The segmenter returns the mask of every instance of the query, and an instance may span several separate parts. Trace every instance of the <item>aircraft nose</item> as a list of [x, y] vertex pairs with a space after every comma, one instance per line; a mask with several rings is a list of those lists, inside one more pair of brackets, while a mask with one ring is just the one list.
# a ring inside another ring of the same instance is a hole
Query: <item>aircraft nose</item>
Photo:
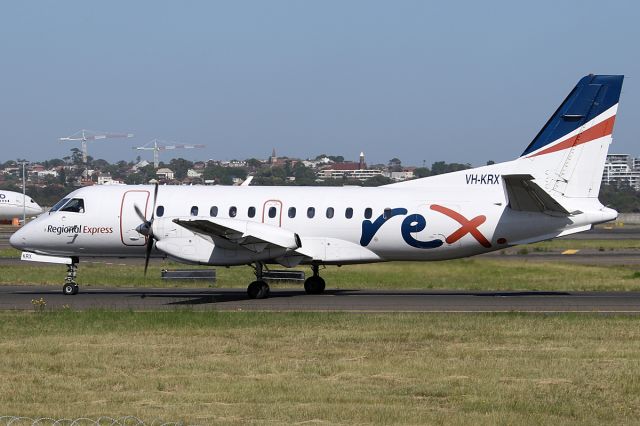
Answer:
[[12, 234], [9, 241], [11, 246], [15, 248], [20, 250], [25, 248], [27, 242], [26, 237], [26, 233], [24, 232], [24, 228], [19, 229], [19, 230]]

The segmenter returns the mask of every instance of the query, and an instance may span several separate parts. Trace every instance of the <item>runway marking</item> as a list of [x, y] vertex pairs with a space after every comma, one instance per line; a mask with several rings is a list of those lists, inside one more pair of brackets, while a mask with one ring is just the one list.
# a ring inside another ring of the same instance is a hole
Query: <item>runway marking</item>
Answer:
[[573, 255], [579, 252], [581, 250], [573, 249], [569, 249], [562, 252], [560, 253], [563, 255]]

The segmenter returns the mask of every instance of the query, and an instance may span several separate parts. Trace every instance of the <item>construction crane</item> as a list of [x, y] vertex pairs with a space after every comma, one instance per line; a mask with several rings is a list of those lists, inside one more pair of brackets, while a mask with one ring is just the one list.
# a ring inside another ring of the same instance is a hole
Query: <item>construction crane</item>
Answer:
[[81, 141], [82, 160], [85, 165], [87, 162], [87, 142], [101, 139], [120, 138], [130, 138], [134, 136], [132, 133], [114, 133], [98, 132], [82, 129], [77, 132], [67, 137], [63, 137], [59, 138], [59, 142], [72, 141]]
[[184, 144], [162, 145], [165, 141], [157, 139], [152, 140], [143, 146], [139, 147], [135, 147], [132, 149], [138, 150], [142, 150], [153, 151], [153, 159], [154, 167], [156, 170], [159, 166], [159, 152], [161, 151], [179, 149], [186, 149], [205, 148], [205, 145], [199, 144]]

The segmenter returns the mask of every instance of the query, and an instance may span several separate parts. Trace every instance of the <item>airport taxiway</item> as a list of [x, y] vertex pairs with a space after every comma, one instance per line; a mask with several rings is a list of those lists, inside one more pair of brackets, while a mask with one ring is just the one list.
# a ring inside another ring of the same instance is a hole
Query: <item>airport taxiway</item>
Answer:
[[306, 295], [303, 290], [272, 290], [270, 298], [259, 300], [248, 299], [244, 289], [151, 289], [82, 287], [79, 294], [65, 297], [57, 287], [47, 286], [0, 286], [0, 310], [39, 310], [37, 300], [43, 299], [46, 303], [46, 310], [69, 308], [75, 310], [100, 309], [131, 310], [140, 311], [165, 310], [262, 311], [369, 312], [516, 312], [559, 313], [564, 312], [640, 314], [640, 292], [573, 292], [551, 291], [411, 291], [359, 290], [328, 290], [322, 295]]

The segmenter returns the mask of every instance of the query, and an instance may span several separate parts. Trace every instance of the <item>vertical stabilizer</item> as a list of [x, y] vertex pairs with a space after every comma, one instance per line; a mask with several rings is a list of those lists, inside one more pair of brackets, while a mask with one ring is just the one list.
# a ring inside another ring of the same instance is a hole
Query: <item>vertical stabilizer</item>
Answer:
[[540, 186], [553, 195], [571, 198], [596, 198], [599, 192], [602, 174], [609, 146], [612, 140], [612, 135], [623, 79], [623, 75], [590, 75], [582, 78], [526, 149], [518, 161], [523, 163], [518, 169], [532, 174]]

